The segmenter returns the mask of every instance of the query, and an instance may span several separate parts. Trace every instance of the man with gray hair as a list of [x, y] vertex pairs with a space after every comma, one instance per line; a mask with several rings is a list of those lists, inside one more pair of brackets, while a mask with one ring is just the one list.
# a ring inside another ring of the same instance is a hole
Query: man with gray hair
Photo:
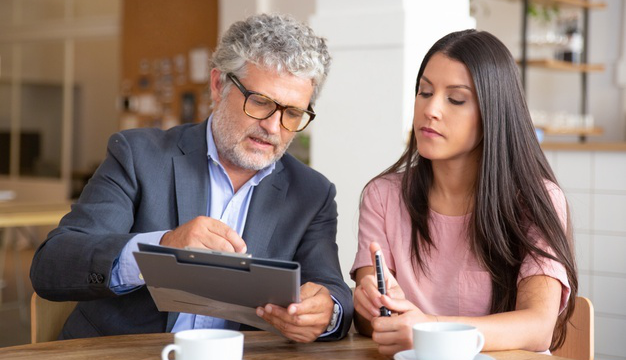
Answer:
[[301, 301], [285, 308], [272, 304], [256, 309], [258, 315], [290, 339], [300, 342], [341, 339], [350, 328], [353, 309], [351, 294], [341, 275], [336, 242], [337, 215], [334, 184], [285, 152], [296, 133], [304, 129], [316, 116], [313, 106], [328, 72], [331, 59], [324, 39], [316, 36], [309, 27], [288, 17], [277, 15], [257, 15], [231, 25], [213, 54], [210, 87], [215, 112], [204, 123], [178, 126], [168, 130], [144, 129], [127, 130], [113, 135], [109, 141], [107, 156], [69, 213], [36, 252], [31, 270], [31, 279], [35, 290], [42, 297], [56, 301], [78, 300], [78, 305], [67, 321], [60, 336], [64, 339], [118, 334], [172, 331], [199, 328], [247, 329], [246, 326], [221, 319], [192, 314], [159, 313], [147, 289], [132, 253], [138, 249], [138, 242], [179, 248], [192, 247], [239, 253], [251, 253], [258, 257], [297, 261], [301, 266]]

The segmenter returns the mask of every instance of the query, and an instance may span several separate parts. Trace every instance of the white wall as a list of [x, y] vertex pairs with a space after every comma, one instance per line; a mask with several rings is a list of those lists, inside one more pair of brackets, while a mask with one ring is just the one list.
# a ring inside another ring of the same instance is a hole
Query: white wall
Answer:
[[579, 294], [591, 299], [595, 309], [595, 351], [597, 360], [626, 360], [626, 344], [623, 340], [626, 328], [626, 264], [623, 259], [626, 252], [626, 184], [626, 152], [547, 151], [546, 155], [567, 198], [570, 207], [579, 272]]
[[218, 8], [219, 10], [219, 35], [223, 34], [233, 22], [243, 19], [251, 15], [259, 13], [277, 13], [288, 14], [301, 21], [307, 23], [309, 17], [315, 12], [316, 1], [306, 0], [220, 0]]

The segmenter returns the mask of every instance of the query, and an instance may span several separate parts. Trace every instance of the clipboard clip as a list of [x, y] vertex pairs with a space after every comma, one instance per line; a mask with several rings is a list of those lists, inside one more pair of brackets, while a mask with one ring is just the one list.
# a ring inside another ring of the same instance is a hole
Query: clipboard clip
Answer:
[[192, 247], [190, 246], [185, 246], [184, 250], [188, 250], [198, 252], [206, 253], [215, 255], [228, 256], [239, 258], [252, 258], [252, 254], [248, 253], [240, 254], [242, 253], [224, 252], [203, 248]]

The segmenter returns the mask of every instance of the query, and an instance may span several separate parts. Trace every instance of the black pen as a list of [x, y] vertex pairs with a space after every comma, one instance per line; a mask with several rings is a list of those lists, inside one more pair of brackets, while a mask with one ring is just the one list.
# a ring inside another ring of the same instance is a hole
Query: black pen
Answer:
[[[379, 249], [375, 254], [376, 270], [377, 282], [379, 291], [382, 295], [386, 295], [386, 288], [383, 270], [382, 265], [382, 254]], [[380, 309], [380, 316], [390, 316], [391, 312], [384, 305]]]

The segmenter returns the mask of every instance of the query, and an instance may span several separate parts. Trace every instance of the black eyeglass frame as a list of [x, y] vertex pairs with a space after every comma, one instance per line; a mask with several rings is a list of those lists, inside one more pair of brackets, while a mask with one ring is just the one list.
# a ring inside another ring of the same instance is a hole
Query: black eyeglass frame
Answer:
[[[307, 110], [303, 109], [293, 106], [285, 106], [264, 94], [246, 89], [236, 76], [232, 73], [227, 73], [228, 78], [231, 80], [244, 96], [245, 98], [243, 106], [243, 110], [246, 115], [257, 120], [263, 120], [268, 118], [272, 116], [276, 111], [280, 110], [280, 123], [283, 128], [291, 132], [300, 132], [306, 128], [314, 119], [316, 115], [310, 103]], [[252, 94], [260, 96], [269, 100], [276, 104], [276, 108], [266, 116], [261, 118], [252, 115], [246, 111], [246, 104], [250, 95], [254, 95]], [[286, 109], [293, 109], [307, 113], [310, 117], [305, 125], [301, 129], [295, 130], [290, 129], [284, 125], [283, 120], [283, 114]]]

